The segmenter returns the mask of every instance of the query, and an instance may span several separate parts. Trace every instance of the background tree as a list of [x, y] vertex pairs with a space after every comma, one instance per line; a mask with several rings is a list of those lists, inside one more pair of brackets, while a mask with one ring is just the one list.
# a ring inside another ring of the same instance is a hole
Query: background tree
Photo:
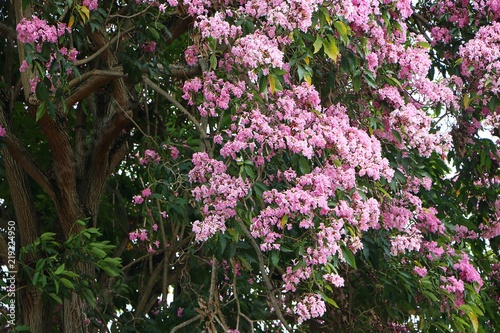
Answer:
[[98, 1], [38, 2], [13, 0], [0, 5], [2, 99], [0, 105], [2, 228], [15, 219], [19, 246], [18, 324], [7, 329], [37, 332], [164, 332], [273, 331], [338, 332], [495, 332], [499, 327], [499, 254], [500, 216], [498, 147], [499, 115], [497, 105], [500, 62], [500, 8], [495, 1], [274, 1]]

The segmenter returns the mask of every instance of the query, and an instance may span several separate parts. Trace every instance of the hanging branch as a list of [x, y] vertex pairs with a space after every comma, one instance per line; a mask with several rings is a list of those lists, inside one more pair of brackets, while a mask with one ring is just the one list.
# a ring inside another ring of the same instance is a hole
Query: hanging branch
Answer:
[[279, 306], [276, 298], [273, 291], [273, 286], [265, 270], [264, 257], [258, 245], [248, 229], [244, 223], [239, 219], [236, 221], [243, 231], [247, 239], [249, 240], [257, 255], [259, 266], [265, 285], [268, 290], [268, 292], [271, 304], [275, 311], [278, 318], [288, 332], [292, 332], [293, 331], [288, 324], [283, 315]]
[[208, 138], [207, 134], [198, 120], [183, 106], [174, 98], [164, 90], [148, 78], [147, 77], [143, 79], [145, 83], [175, 106], [190, 119], [190, 120], [196, 127], [200, 133], [202, 139]]

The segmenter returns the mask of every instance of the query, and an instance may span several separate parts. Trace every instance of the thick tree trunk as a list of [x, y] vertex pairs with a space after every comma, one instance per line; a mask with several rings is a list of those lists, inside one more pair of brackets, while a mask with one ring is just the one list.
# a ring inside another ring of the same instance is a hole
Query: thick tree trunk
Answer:
[[[19, 237], [19, 244], [18, 249], [34, 242], [39, 235], [37, 225], [37, 220], [33, 198], [28, 180], [22, 168], [13, 158], [9, 153], [7, 148], [3, 148], [2, 154], [4, 158], [7, 177], [14, 207], [16, 215], [17, 234]], [[18, 292], [18, 306], [23, 323], [29, 325], [32, 333], [41, 333], [48, 332], [47, 327], [50, 322], [50, 316], [45, 316], [42, 303], [42, 293], [35, 289], [29, 287]], [[17, 280], [18, 288], [21, 281]]]

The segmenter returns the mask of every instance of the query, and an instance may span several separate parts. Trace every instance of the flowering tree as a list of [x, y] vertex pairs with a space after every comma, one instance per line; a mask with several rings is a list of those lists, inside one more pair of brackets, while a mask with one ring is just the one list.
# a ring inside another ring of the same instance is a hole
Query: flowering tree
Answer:
[[40, 2], [15, 0], [0, 5], [2, 99], [0, 105], [1, 161], [2, 225], [15, 219], [18, 229], [17, 323], [13, 325], [5, 316], [0, 323], [11, 330], [59, 332], [179, 332], [496, 332], [500, 327], [500, 186], [498, 157], [500, 64], [500, 5], [495, 1], [329, 1], [313, 0], [239, 1], [169, 0]]

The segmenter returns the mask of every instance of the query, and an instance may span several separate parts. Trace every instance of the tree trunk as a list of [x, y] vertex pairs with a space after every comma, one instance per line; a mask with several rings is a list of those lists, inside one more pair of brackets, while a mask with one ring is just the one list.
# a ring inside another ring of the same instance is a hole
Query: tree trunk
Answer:
[[[17, 228], [16, 233], [18, 236], [19, 244], [16, 250], [19, 254], [19, 248], [32, 243], [38, 238], [39, 234], [37, 226], [37, 220], [33, 198], [29, 183], [24, 171], [9, 153], [7, 148], [2, 148], [2, 154], [4, 158], [7, 177], [14, 207], [16, 215], [16, 224]], [[18, 292], [18, 307], [23, 323], [30, 326], [32, 333], [39, 333], [48, 332], [47, 327], [50, 322], [50, 316], [45, 316], [42, 304], [42, 293], [35, 289], [29, 287]], [[21, 281], [18, 278], [16, 282], [18, 288]]]

